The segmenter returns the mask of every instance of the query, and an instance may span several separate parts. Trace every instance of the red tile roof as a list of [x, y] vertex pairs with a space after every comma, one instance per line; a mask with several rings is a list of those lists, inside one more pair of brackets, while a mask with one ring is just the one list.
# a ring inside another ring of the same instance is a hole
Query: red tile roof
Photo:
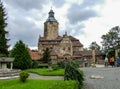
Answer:
[[32, 51], [30, 50], [29, 52], [32, 59], [33, 60], [40, 60], [40, 56], [37, 51]]
[[[40, 42], [44, 45], [55, 45], [59, 44], [63, 37], [59, 36], [55, 39], [53, 40], [46, 40], [45, 37], [41, 37], [39, 38], [39, 42]], [[74, 47], [77, 47], [75, 46], [79, 47], [83, 47], [83, 44], [80, 43], [80, 41], [72, 36], [69, 36], [69, 37], [72, 42]]]

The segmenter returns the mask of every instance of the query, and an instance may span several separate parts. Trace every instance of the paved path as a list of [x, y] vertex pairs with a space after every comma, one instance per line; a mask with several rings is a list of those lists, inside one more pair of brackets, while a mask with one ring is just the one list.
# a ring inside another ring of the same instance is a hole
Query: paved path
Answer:
[[[112, 68], [111, 67], [107, 68], [101, 67], [103, 68], [80, 68], [84, 71], [85, 75], [85, 80], [86, 78], [85, 82], [87, 86], [87, 89], [120, 89], [120, 67]], [[92, 75], [99, 76], [105, 77], [101, 79], [92, 79], [90, 78]]]
[[49, 80], [63, 80], [63, 76], [42, 76], [34, 73], [30, 73], [30, 74], [29, 78], [32, 79], [36, 79]]
[[[83, 70], [85, 75], [85, 79], [86, 89], [120, 89], [120, 67], [114, 67], [116, 68], [108, 67], [109, 68], [101, 67], [102, 66], [95, 68], [79, 68]], [[63, 80], [63, 77], [61, 76], [41, 76], [36, 74], [30, 73], [30, 74], [29, 78], [33, 79], [37, 79], [50, 80]], [[91, 76], [99, 76], [104, 77], [100, 79], [96, 78], [98, 79], [92, 79]]]

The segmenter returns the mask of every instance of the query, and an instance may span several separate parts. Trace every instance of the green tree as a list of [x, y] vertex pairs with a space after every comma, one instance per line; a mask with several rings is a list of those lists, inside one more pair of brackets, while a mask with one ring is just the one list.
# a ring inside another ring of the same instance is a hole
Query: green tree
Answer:
[[92, 44], [94, 43], [94, 47], [95, 49], [100, 51], [100, 46], [95, 42], [92, 42], [90, 45], [89, 49], [93, 49], [93, 45]]
[[50, 63], [51, 61], [50, 52], [49, 48], [46, 48], [44, 51], [42, 60], [43, 60], [44, 63]]
[[[114, 56], [115, 53], [114, 53], [116, 48], [120, 47], [120, 37], [119, 37], [120, 36], [120, 27], [119, 26], [116, 26], [110, 29], [109, 32], [103, 35], [103, 34], [101, 38], [102, 38], [103, 41], [102, 42], [103, 51], [105, 53], [111, 57], [111, 56]], [[112, 53], [113, 55], [111, 55]], [[109, 54], [110, 54], [110, 55]]]
[[82, 89], [83, 85], [84, 78], [84, 74], [83, 71], [78, 68], [78, 64], [73, 61], [70, 61], [66, 62], [65, 68], [64, 79], [65, 80], [75, 80], [78, 86], [78, 89]]
[[15, 58], [14, 62], [13, 63], [13, 67], [19, 69], [27, 69], [31, 67], [32, 60], [28, 50], [28, 46], [27, 48], [26, 46], [20, 39], [15, 45], [13, 49], [11, 51], [10, 56]]
[[0, 56], [8, 56], [8, 49], [9, 45], [8, 47], [7, 43], [9, 39], [6, 38], [6, 37], [8, 33], [9, 32], [5, 30], [5, 28], [7, 25], [6, 21], [7, 19], [4, 6], [3, 5], [1, 1], [1, 0], [0, 1]]

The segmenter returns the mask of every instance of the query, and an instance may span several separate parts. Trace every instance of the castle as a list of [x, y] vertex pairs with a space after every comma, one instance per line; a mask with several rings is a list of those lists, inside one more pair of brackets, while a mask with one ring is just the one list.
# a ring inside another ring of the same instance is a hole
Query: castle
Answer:
[[55, 19], [53, 10], [51, 9], [49, 13], [49, 15], [47, 19], [44, 23], [44, 35], [42, 38], [40, 35], [38, 42], [38, 52], [41, 56], [42, 55], [44, 51], [42, 50], [44, 50], [48, 47], [51, 51], [51, 58], [54, 59], [60, 58], [64, 59], [73, 58], [73, 59], [75, 58], [79, 58], [82, 56], [78, 54], [80, 51], [83, 51], [83, 44], [81, 44], [79, 40], [76, 38], [72, 36], [67, 35], [67, 34], [66, 32], [63, 36], [59, 36], [59, 24], [57, 20]]

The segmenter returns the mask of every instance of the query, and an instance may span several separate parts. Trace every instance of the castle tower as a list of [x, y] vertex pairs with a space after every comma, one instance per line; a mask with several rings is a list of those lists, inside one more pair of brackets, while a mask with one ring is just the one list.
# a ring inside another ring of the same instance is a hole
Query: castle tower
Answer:
[[57, 36], [58, 38], [58, 24], [59, 24], [56, 19], [55, 19], [53, 10], [51, 9], [49, 13], [49, 14], [48, 18], [44, 24], [44, 37], [48, 40], [54, 40]]

